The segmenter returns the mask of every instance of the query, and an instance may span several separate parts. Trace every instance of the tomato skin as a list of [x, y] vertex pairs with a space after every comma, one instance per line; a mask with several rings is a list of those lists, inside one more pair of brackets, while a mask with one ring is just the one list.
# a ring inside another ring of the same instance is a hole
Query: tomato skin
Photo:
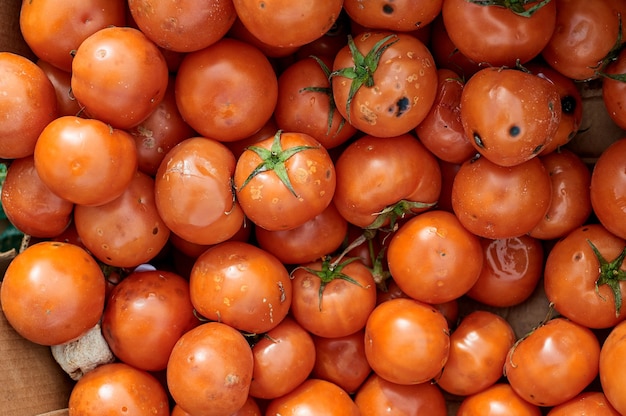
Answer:
[[0, 290], [0, 299], [3, 311], [9, 323], [23, 337], [33, 342], [44, 345], [58, 345], [74, 340], [95, 326], [99, 321], [104, 308], [105, 298], [105, 281], [103, 273], [96, 261], [83, 249], [72, 244], [50, 241], [43, 241], [30, 246], [15, 257], [9, 265], [4, 276]]
[[610, 403], [620, 415], [626, 413], [626, 402], [624, 392], [624, 375], [621, 370], [624, 364], [625, 350], [625, 345], [623, 341], [626, 330], [626, 324], [620, 323], [610, 330], [610, 332], [604, 342], [600, 353], [599, 364], [600, 380], [603, 392]]
[[110, 363], [101, 365], [83, 376], [76, 384], [71, 393], [68, 407], [70, 416], [86, 416], [96, 414], [151, 414], [157, 416], [169, 416], [170, 412], [167, 393], [161, 384], [155, 377], [148, 373], [123, 363]]
[[325, 380], [309, 378], [289, 393], [285, 395], [274, 399], [269, 402], [265, 414], [267, 416], [287, 416], [310, 415], [347, 416], [358, 416], [360, 413], [358, 408], [351, 398], [345, 391], [335, 384]]
[[[590, 328], [608, 328], [614, 326], [626, 318], [626, 314], [621, 311], [617, 314], [612, 290], [606, 284], [600, 284], [596, 290], [595, 285], [600, 276], [600, 264], [589, 243], [592, 242], [606, 261], [610, 262], [617, 258], [626, 245], [625, 241], [609, 232], [606, 228], [599, 224], [590, 224], [579, 227], [557, 242], [550, 251], [547, 257], [544, 272], [544, 284], [546, 296], [560, 314], [580, 324]], [[626, 292], [626, 282], [619, 281], [617, 286], [623, 297]], [[620, 264], [618, 270], [626, 270], [626, 264]]]
[[44, 72], [52, 84], [55, 89], [57, 98], [58, 114], [59, 116], [70, 115], [76, 115], [80, 114], [80, 105], [71, 94], [71, 73], [61, 69], [45, 61], [38, 59], [36, 63]]
[[595, 163], [591, 177], [590, 194], [592, 208], [601, 223], [610, 231], [618, 237], [626, 239], [626, 226], [624, 220], [624, 216], [626, 213], [626, 204], [624, 201], [626, 194], [626, 176], [623, 167], [626, 162], [626, 136], [611, 144], [608, 148], [604, 150]]
[[242, 334], [228, 325], [217, 322], [208, 322], [200, 325], [182, 335], [173, 348], [167, 366], [167, 383], [170, 393], [177, 404], [184, 410], [194, 415], [217, 416], [234, 413], [246, 404], [253, 371], [253, 357], [250, 347]]
[[469, 79], [474, 73], [481, 69], [481, 65], [473, 61], [459, 51], [451, 40], [448, 34], [442, 15], [440, 13], [431, 25], [431, 33], [430, 48], [434, 58], [437, 68], [451, 70], [458, 73], [465, 79]]
[[612, 406], [603, 392], [595, 391], [587, 391], [581, 393], [572, 399], [560, 405], [554, 407], [548, 411], [547, 416], [567, 416], [575, 414], [592, 414], [596, 416], [619, 416], [620, 414]]
[[602, 80], [602, 98], [610, 118], [616, 124], [622, 129], [626, 129], [626, 107], [623, 98], [626, 91], [626, 85], [622, 80], [610, 78], [615, 76], [619, 77], [620, 74], [626, 73], [626, 52], [621, 50], [616, 59], [608, 64], [604, 71], [605, 76]]
[[427, 1], [395, 1], [391, 4], [387, 1], [380, 1], [360, 2], [357, 0], [346, 0], [344, 3], [344, 9], [352, 20], [368, 28], [407, 32], [413, 31], [422, 27], [426, 26], [436, 18], [441, 11], [443, 0]]
[[517, 394], [527, 401], [539, 406], [556, 406], [578, 395], [598, 375], [600, 354], [600, 344], [594, 333], [588, 328], [561, 317], [550, 320], [536, 329], [511, 348], [505, 362], [504, 370], [508, 381]]
[[273, 255], [251, 244], [237, 241], [226, 241], [210, 248], [196, 259], [189, 278], [192, 303], [199, 314], [208, 319], [222, 322], [247, 333], [256, 334], [264, 333], [276, 327], [286, 316], [292, 303], [292, 284], [285, 266]]
[[497, 383], [492, 386], [478, 393], [466, 397], [462, 401], [456, 416], [540, 416], [542, 413], [539, 407], [526, 401], [517, 395], [508, 383]]
[[365, 349], [366, 357], [374, 372], [383, 378], [391, 382], [408, 385], [426, 382], [434, 378], [440, 373], [448, 358], [450, 343], [447, 321], [443, 315], [432, 306], [412, 299], [404, 298], [395, 298], [379, 304], [371, 313], [365, 326]]

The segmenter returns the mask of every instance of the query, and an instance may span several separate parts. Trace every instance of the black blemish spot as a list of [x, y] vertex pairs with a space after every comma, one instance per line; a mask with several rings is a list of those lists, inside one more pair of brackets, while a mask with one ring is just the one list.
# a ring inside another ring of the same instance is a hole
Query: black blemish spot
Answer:
[[479, 134], [475, 132], [473, 135], [473, 137], [474, 141], [479, 148], [483, 148], [485, 147], [483, 142]]
[[388, 14], [388, 15], [393, 14], [394, 10], [394, 9], [391, 5], [385, 4], [383, 7], [383, 13]]
[[509, 134], [511, 137], [515, 137], [519, 135], [521, 133], [521, 129], [519, 126], [515, 125], [514, 125], [509, 128]]
[[533, 150], [533, 154], [537, 154], [543, 149], [544, 145], [542, 144], [543, 145], [539, 145]]
[[154, 227], [152, 231], [153, 236], [154, 235], [157, 235], [159, 231], [158, 227]]
[[406, 97], [401, 97], [396, 103], [397, 110], [395, 115], [397, 116], [395, 117], [399, 117], [406, 112], [409, 108], [409, 99]]
[[575, 99], [571, 96], [566, 96], [561, 99], [561, 102], [562, 112], [566, 114], [573, 114], [576, 109], [577, 103]]

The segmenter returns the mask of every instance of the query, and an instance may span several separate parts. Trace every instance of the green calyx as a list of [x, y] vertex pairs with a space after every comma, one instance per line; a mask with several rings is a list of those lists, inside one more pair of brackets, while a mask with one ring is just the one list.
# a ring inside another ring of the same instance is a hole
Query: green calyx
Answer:
[[618, 20], [619, 24], [618, 35], [616, 39], [615, 43], [612, 48], [599, 64], [596, 68], [596, 74], [599, 76], [611, 79], [622, 82], [626, 82], [626, 74], [609, 74], [605, 72], [605, 70], [609, 64], [617, 60], [620, 53], [622, 49], [622, 42], [623, 38], [622, 31], [622, 24], [621, 13], [618, 13]]
[[[545, 0], [538, 2], [535, 0], [469, 0], [471, 3], [482, 6], [499, 6], [508, 9], [519, 16], [528, 18], [544, 6], [548, 4], [552, 0]], [[537, 3], [526, 10], [526, 5], [531, 3]]]
[[370, 51], [365, 56], [360, 52], [356, 46], [352, 37], [348, 34], [348, 46], [352, 55], [354, 66], [336, 70], [330, 73], [329, 79], [339, 76], [352, 80], [348, 95], [347, 104], [346, 102], [347, 121], [351, 122], [351, 113], [350, 109], [352, 101], [357, 91], [363, 86], [370, 88], [374, 86], [374, 81], [373, 76], [377, 69], [382, 55], [387, 49], [399, 40], [394, 33], [378, 41]]
[[616, 317], [620, 315], [622, 303], [622, 296], [620, 282], [626, 280], [626, 272], [620, 268], [626, 257], [626, 246], [622, 251], [618, 257], [609, 262], [603, 257], [595, 245], [589, 240], [587, 241], [599, 262], [599, 276], [595, 283], [595, 291], [599, 294], [599, 287], [603, 285], [607, 285], [613, 293], [616, 313]]
[[392, 230], [395, 227], [397, 220], [403, 218], [407, 215], [411, 214], [413, 209], [424, 209], [433, 207], [436, 203], [428, 203], [404, 200], [400, 200], [396, 204], [388, 206], [381, 211], [376, 213], [377, 217], [371, 224], [363, 228], [370, 230], [375, 229], [379, 229], [389, 222], [389, 226]]
[[238, 190], [238, 193], [256, 176], [263, 172], [273, 171], [294, 196], [297, 198], [299, 197], [292, 186], [285, 163], [294, 155], [300, 152], [307, 150], [320, 148], [317, 146], [296, 146], [285, 149], [282, 148], [281, 139], [282, 131], [278, 130], [273, 139], [273, 142], [269, 150], [258, 146], [249, 146], [247, 149], [257, 154], [262, 160], [255, 168], [241, 185]]

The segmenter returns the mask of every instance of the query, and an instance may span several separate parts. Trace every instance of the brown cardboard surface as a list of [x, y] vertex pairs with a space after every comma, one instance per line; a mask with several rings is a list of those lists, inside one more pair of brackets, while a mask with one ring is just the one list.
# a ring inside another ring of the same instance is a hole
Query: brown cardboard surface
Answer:
[[6, 51], [16, 53], [27, 57], [34, 60], [35, 56], [30, 49], [24, 40], [20, 35], [18, 17], [21, 4], [21, 0], [2, 0], [0, 8], [0, 21], [1, 25], [0, 32], [0, 51]]

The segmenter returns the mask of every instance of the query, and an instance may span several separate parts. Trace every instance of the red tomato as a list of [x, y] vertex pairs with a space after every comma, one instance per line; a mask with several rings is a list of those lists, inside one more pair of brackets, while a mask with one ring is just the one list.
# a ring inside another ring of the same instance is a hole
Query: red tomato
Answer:
[[294, 132], [283, 132], [279, 130], [272, 138], [265, 139], [246, 149], [237, 160], [234, 176], [234, 185], [237, 198], [246, 216], [258, 226], [272, 231], [293, 229], [314, 218], [325, 210], [331, 202], [335, 193], [336, 181], [335, 167], [327, 150], [316, 140], [307, 134]]
[[497, 383], [492, 386], [478, 393], [468, 396], [462, 400], [456, 416], [541, 416], [542, 413], [539, 407], [524, 400], [516, 394], [509, 384], [503, 383]]
[[257, 48], [266, 56], [269, 58], [291, 58], [298, 50], [300, 46], [280, 46], [268, 44], [262, 41], [257, 37], [242, 23], [241, 19], [236, 18], [234, 23], [233, 23], [226, 36], [244, 42]]
[[72, 62], [71, 91], [86, 114], [118, 128], [125, 129], [133, 127], [145, 120], [156, 108], [163, 99], [168, 83], [168, 67], [164, 57], [158, 48], [139, 30], [128, 27], [109, 27], [99, 30], [84, 40], [77, 49]]
[[379, 304], [371, 313], [365, 328], [365, 349], [366, 357], [374, 372], [386, 380], [394, 383], [407, 385], [424, 383], [439, 375], [448, 358], [450, 343], [447, 321], [443, 315], [432, 306], [412, 299], [404, 298], [395, 298]]
[[602, 152], [595, 164], [591, 176], [590, 195], [593, 211], [601, 223], [610, 231], [618, 237], [626, 239], [626, 221], [624, 221], [626, 213], [626, 173], [623, 168], [626, 161], [626, 136], [615, 142]]
[[382, 137], [392, 137], [410, 132], [425, 118], [434, 103], [437, 92], [437, 73], [432, 55], [426, 46], [418, 39], [408, 34], [374, 33], [366, 32], [353, 39], [349, 38], [348, 45], [343, 47], [337, 54], [334, 60], [331, 76], [333, 93], [338, 110], [345, 119], [360, 131], [373, 136]]
[[71, 93], [71, 72], [63, 70], [45, 61], [38, 59], [36, 63], [45, 73], [55, 89], [57, 99], [58, 113], [59, 116], [72, 115], [79, 115], [81, 111], [80, 105], [76, 100]]
[[162, 385], [153, 375], [123, 363], [111, 363], [101, 365], [83, 376], [73, 388], [69, 399], [68, 410], [69, 416], [78, 416], [96, 413], [105, 414], [148, 414], [156, 416], [170, 416], [168, 397], [166, 391]]
[[377, 29], [408, 32], [416, 30], [427, 25], [435, 19], [441, 11], [443, 0], [425, 1], [376, 1], [364, 2], [357, 0], [345, 0], [343, 7], [351, 19], [359, 24], [368, 28]]
[[587, 414], [597, 416], [618, 416], [621, 414], [614, 409], [603, 392], [595, 391], [585, 391], [570, 400], [549, 410], [546, 416], [568, 416], [576, 414], [581, 415]]
[[622, 129], [626, 129], [626, 104], [623, 99], [626, 89], [626, 84], [624, 81], [624, 73], [626, 73], [626, 52], [622, 49], [614, 61], [611, 61], [601, 73], [603, 77], [602, 82], [602, 98], [610, 118], [616, 124]]
[[599, 373], [602, 390], [610, 403], [620, 415], [626, 413], [626, 392], [624, 389], [625, 383], [624, 374], [621, 370], [624, 364], [624, 358], [626, 354], [624, 339], [626, 330], [626, 324], [621, 323], [612, 328], [602, 346], [599, 361]]
[[611, 233], [600, 224], [590, 224], [579, 227], [557, 242], [549, 252], [544, 269], [544, 284], [546, 296], [560, 314], [582, 325], [592, 328], [609, 328], [624, 320], [626, 316], [621, 307], [626, 288], [626, 283], [623, 276], [626, 275], [626, 265], [623, 257], [626, 250], [626, 242]]
[[431, 32], [430, 49], [435, 61], [437, 68], [443, 68], [451, 70], [461, 75], [464, 79], [468, 79], [481, 68], [480, 64], [473, 61], [459, 51], [451, 40], [449, 36], [441, 14], [431, 23]]
[[267, 57], [257, 48], [244, 42], [228, 38], [224, 38], [203, 49], [189, 53], [184, 57], [177, 73], [175, 87], [176, 100], [180, 113], [190, 126], [202, 135], [221, 141], [228, 142], [243, 139], [259, 130], [270, 118], [275, 108], [277, 97], [277, 77]]
[[359, 409], [348, 394], [336, 384], [325, 380], [310, 378], [286, 395], [271, 400], [268, 405], [265, 416], [297, 416], [305, 414], [310, 415], [343, 416], [356, 416], [360, 415]]
[[173, 348], [167, 366], [167, 386], [174, 401], [184, 410], [193, 415], [217, 416], [230, 415], [242, 408], [248, 400], [253, 368], [253, 355], [248, 343], [242, 334], [230, 326], [219, 322], [209, 322], [200, 325], [182, 335]]
[[49, 189], [60, 197], [76, 204], [93, 206], [107, 203], [122, 195], [133, 179], [137, 169], [137, 160], [135, 144], [129, 133], [112, 127], [101, 121], [94, 119], [85, 119], [73, 116], [64, 116], [56, 119], [47, 125], [42, 132], [35, 147], [34, 156], [35, 167], [40, 178]]
[[285, 266], [273, 255], [251, 244], [235, 241], [226, 241], [207, 250], [196, 259], [190, 274], [190, 290], [192, 303], [199, 314], [208, 319], [224, 323], [244, 332], [255, 334], [265, 333], [278, 325], [286, 316], [292, 303], [292, 284]]
[[95, 326], [101, 318], [105, 301], [105, 281], [103, 273], [96, 261], [83, 249], [72, 244], [50, 241], [44, 241], [30, 246], [16, 256], [8, 266], [0, 288], [0, 298], [3, 312], [11, 326], [23, 337], [33, 342], [44, 345], [53, 345], [62, 344], [76, 339]]
[[577, 395], [598, 376], [600, 353], [600, 344], [594, 333], [588, 328], [561, 317], [550, 320], [533, 331], [511, 348], [504, 366], [505, 375], [513, 390], [525, 400], [538, 406], [554, 406], [564, 403]]

